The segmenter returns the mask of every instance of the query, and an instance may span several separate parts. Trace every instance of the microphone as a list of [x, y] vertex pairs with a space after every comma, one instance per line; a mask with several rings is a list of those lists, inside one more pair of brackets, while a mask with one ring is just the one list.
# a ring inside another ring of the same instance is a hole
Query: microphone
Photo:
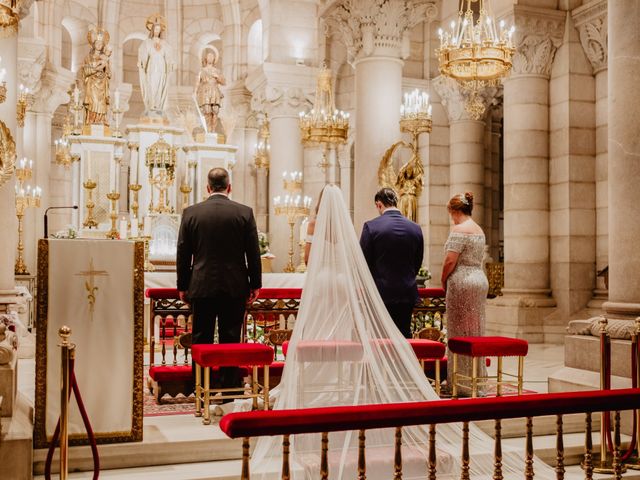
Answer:
[[44, 217], [44, 239], [48, 238], [48, 214], [49, 210], [56, 209], [78, 209], [78, 208], [77, 204], [73, 206], [55, 206], [49, 207], [45, 210]]

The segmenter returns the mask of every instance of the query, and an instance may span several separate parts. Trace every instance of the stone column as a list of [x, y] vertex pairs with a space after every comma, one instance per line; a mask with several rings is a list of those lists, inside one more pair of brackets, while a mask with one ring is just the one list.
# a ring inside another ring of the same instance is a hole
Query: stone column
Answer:
[[549, 212], [549, 81], [551, 65], [556, 51], [563, 37], [565, 12], [520, 6], [513, 6], [513, 22], [516, 27], [516, 42], [518, 48], [514, 56], [511, 76], [504, 83], [504, 203], [505, 285], [502, 296], [490, 302], [487, 309], [487, 333], [523, 337], [538, 343], [544, 340], [543, 320], [555, 304], [550, 295]]
[[[270, 250], [276, 257], [273, 263], [274, 271], [281, 272], [287, 263], [289, 244], [289, 226], [285, 217], [275, 215], [274, 196], [285, 196], [282, 174], [286, 171], [304, 171], [304, 155], [299, 128], [299, 112], [310, 109], [309, 97], [313, 90], [315, 82], [315, 69], [309, 67], [264, 63], [260, 72], [252, 72], [247, 79], [247, 87], [253, 94], [252, 104], [253, 110], [268, 112], [270, 123], [270, 163], [268, 179], [268, 218]], [[298, 231], [294, 229], [296, 242]], [[294, 245], [295, 252], [299, 249]]]
[[638, 239], [640, 235], [640, 218], [636, 210], [640, 177], [640, 143], [637, 136], [640, 131], [640, 99], [637, 95], [637, 80], [640, 76], [640, 38], [636, 28], [640, 19], [640, 2], [608, 2], [608, 56], [609, 60], [608, 109], [609, 124], [608, 135], [609, 220], [609, 301], [602, 306], [610, 316], [634, 317], [640, 314], [640, 282], [636, 281], [640, 267], [640, 256], [638, 252]]
[[399, 109], [402, 98], [402, 77], [403, 59], [409, 56], [410, 34], [411, 28], [426, 19], [433, 19], [437, 13], [434, 4], [419, 4], [411, 0], [392, 0], [383, 3], [367, 0], [338, 6], [326, 21], [341, 33], [347, 47], [349, 61], [355, 68], [356, 125], [355, 140], [355, 164], [353, 197], [355, 229], [359, 232], [364, 222], [376, 214], [373, 201], [375, 193], [379, 187], [376, 173], [383, 154], [392, 144], [401, 138], [399, 127], [400, 114]]
[[502, 106], [492, 109], [491, 134], [491, 198], [491, 222], [490, 241], [488, 242], [490, 246], [490, 254], [495, 262], [500, 261], [501, 254], [500, 249], [500, 227], [501, 205], [502, 188], [501, 181], [501, 160], [502, 156], [501, 147], [502, 116], [503, 112]]
[[433, 85], [440, 98], [449, 118], [449, 138], [450, 164], [449, 168], [450, 182], [450, 196], [468, 191], [474, 192], [474, 204], [473, 217], [476, 222], [484, 227], [485, 222], [484, 195], [485, 175], [484, 171], [485, 143], [485, 124], [484, 117], [496, 93], [496, 88], [484, 89], [480, 94], [486, 109], [482, 117], [475, 120], [464, 108], [469, 94], [463, 90], [458, 82], [448, 77], [440, 76], [433, 81]]
[[[587, 57], [592, 66], [595, 79], [595, 122], [596, 134], [595, 141], [596, 159], [595, 173], [596, 191], [595, 197], [596, 209], [596, 270], [601, 271], [609, 264], [608, 251], [608, 121], [608, 76], [607, 63], [608, 59], [607, 44], [607, 0], [595, 0], [577, 8], [572, 12], [572, 16], [579, 33], [580, 41]], [[590, 308], [600, 308], [607, 297], [607, 292], [603, 276], [596, 279], [596, 287], [593, 293], [593, 298], [589, 304]]]

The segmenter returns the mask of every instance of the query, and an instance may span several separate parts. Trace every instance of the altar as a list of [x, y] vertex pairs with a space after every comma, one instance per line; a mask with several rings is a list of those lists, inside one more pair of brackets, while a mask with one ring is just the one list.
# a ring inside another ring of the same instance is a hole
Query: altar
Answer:
[[[262, 273], [262, 288], [279, 288], [283, 289], [296, 288], [303, 288], [306, 275], [305, 273]], [[145, 272], [145, 289], [152, 288], [176, 288], [176, 271], [159, 271], [155, 272]]]

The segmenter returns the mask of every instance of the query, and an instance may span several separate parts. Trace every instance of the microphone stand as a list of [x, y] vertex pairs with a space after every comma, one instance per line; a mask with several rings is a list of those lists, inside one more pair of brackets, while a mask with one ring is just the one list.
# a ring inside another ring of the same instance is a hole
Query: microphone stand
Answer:
[[77, 210], [79, 206], [75, 205], [73, 206], [55, 206], [49, 207], [45, 210], [44, 217], [44, 239], [48, 238], [48, 214], [49, 210], [56, 209], [73, 209]]

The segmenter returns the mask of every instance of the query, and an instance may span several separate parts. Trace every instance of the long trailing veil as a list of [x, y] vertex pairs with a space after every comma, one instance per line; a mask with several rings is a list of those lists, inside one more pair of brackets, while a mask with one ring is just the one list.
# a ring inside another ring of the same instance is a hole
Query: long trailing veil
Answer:
[[[318, 214], [305, 285], [281, 383], [274, 390], [276, 410], [286, 409], [440, 400], [426, 378], [411, 347], [393, 323], [380, 297], [363, 255], [339, 188], [330, 184], [324, 190]], [[394, 431], [390, 429], [366, 431], [367, 475], [369, 479], [393, 479], [393, 451]], [[354, 432], [329, 433], [329, 478], [345, 480], [356, 478], [358, 437]], [[320, 470], [321, 434], [293, 435], [291, 441], [292, 479], [297, 480], [318, 478]], [[437, 426], [438, 478], [460, 478], [460, 467], [462, 428], [460, 424]], [[403, 429], [403, 478], [425, 479], [427, 475], [427, 427], [409, 427]], [[257, 442], [251, 461], [252, 477], [278, 478], [282, 460], [281, 437], [261, 437]], [[493, 440], [471, 424], [470, 433], [471, 469], [472, 478], [492, 478], [493, 464]], [[503, 473], [506, 478], [523, 478], [524, 464], [523, 451], [503, 449]], [[553, 470], [536, 461], [536, 479], [555, 479]]]

